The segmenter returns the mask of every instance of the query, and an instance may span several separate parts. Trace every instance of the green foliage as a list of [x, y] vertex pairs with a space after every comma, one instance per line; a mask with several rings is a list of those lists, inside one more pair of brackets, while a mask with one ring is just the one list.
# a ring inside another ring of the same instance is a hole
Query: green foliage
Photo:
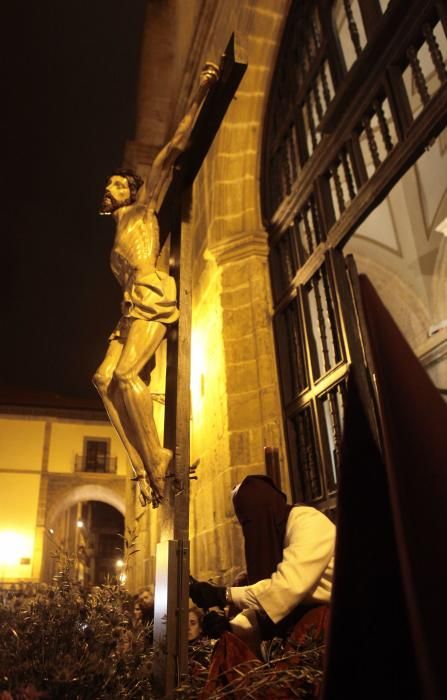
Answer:
[[[152, 650], [151, 628], [133, 623], [133, 601], [122, 585], [112, 580], [85, 593], [74, 578], [75, 560], [59, 549], [57, 556], [59, 570], [54, 583], [35, 597], [26, 599], [21, 606], [10, 605], [0, 606], [0, 700], [133, 700], [150, 700], [157, 697], [151, 686], [152, 661], [159, 650]], [[208, 700], [222, 700], [229, 697], [259, 700], [289, 697], [305, 699], [315, 698], [322, 676], [323, 645], [310, 637], [304, 644], [287, 652], [282, 640], [274, 640], [264, 650], [264, 659], [244, 663], [232, 669], [232, 681], [224, 677], [218, 679], [213, 691], [209, 693]], [[200, 697], [207, 678], [215, 643], [203, 638], [191, 644], [189, 650], [189, 675], [172, 696], [178, 700], [187, 700]], [[129, 531], [129, 537], [125, 539], [125, 560], [134, 553], [136, 534]]]
[[19, 697], [21, 687], [32, 686], [52, 700], [98, 700], [114, 698], [152, 698], [150, 680], [151, 660], [144, 630], [134, 631], [131, 624], [131, 600], [124, 588], [113, 581], [84, 594], [73, 577], [73, 560], [65, 555], [59, 557], [60, 569], [53, 586], [49, 587], [45, 594], [26, 602], [18, 609], [0, 608], [0, 690], [8, 690], [14, 698]]

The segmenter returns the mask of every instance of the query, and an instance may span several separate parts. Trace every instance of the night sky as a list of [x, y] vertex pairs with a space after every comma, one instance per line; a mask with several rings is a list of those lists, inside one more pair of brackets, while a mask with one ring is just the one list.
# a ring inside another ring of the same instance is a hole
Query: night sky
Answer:
[[1, 380], [4, 398], [16, 390], [53, 393], [68, 397], [93, 398], [97, 395], [89, 382], [106, 349], [107, 339], [119, 317], [120, 289], [109, 268], [109, 256], [114, 234], [114, 219], [97, 215], [104, 184], [111, 170], [121, 165], [125, 142], [134, 136], [140, 49], [146, 0], [41, 0], [27, 3], [10, 3], [7, 11], [1, 10], [6, 40], [6, 55], [3, 60], [3, 107], [1, 111], [3, 245], [1, 335]]

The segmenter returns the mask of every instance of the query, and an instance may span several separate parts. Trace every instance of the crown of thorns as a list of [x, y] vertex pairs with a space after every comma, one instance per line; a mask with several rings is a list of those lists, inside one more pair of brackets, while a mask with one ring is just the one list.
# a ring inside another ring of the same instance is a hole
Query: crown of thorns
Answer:
[[112, 176], [118, 176], [126, 178], [129, 184], [129, 188], [134, 195], [139, 189], [142, 185], [144, 181], [143, 178], [133, 171], [129, 169], [116, 169], [112, 172]]

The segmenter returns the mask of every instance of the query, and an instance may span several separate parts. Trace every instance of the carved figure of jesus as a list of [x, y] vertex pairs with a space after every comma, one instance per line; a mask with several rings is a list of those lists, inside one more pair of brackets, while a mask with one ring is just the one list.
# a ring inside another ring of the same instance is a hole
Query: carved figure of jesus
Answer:
[[122, 317], [110, 337], [108, 349], [104, 359], [93, 378], [93, 382], [101, 396], [110, 420], [122, 441], [131, 461], [140, 490], [140, 500], [143, 506], [151, 502], [155, 508], [163, 498], [166, 472], [173, 456], [172, 452], [161, 445], [154, 421], [150, 388], [140, 375], [154, 355], [166, 334], [168, 326], [178, 320], [179, 312], [177, 306], [175, 280], [157, 267], [160, 245], [156, 208], [170, 178], [173, 166], [179, 154], [185, 150], [199, 109], [207, 93], [218, 77], [218, 67], [211, 63], [206, 63], [201, 73], [199, 87], [190, 107], [171, 140], [159, 153], [144, 178], [128, 170], [116, 170], [107, 182], [100, 213], [113, 215], [116, 222], [116, 233], [111, 255], [111, 268], [123, 290]]

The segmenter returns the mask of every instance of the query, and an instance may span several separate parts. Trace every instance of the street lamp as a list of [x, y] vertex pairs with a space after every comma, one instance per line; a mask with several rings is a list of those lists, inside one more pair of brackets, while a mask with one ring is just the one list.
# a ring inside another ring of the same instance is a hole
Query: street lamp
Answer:
[[115, 563], [115, 566], [117, 570], [117, 576], [118, 580], [121, 585], [124, 585], [127, 579], [127, 575], [125, 569], [125, 562], [121, 559], [117, 559]]

